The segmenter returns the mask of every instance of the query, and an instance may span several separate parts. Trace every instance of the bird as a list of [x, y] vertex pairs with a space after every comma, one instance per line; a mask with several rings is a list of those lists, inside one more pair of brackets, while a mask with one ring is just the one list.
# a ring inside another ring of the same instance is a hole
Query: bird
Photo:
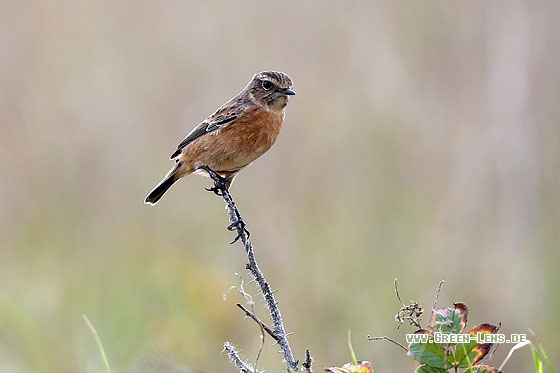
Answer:
[[[223, 187], [228, 190], [237, 174], [271, 148], [278, 136], [284, 120], [286, 107], [290, 97], [294, 95], [292, 79], [286, 73], [275, 71], [265, 71], [255, 74], [242, 91], [223, 105], [186, 135], [169, 158], [175, 161], [174, 165], [160, 182], [146, 197], [144, 203], [154, 206], [170, 188], [180, 179], [193, 173], [205, 176], [219, 176], [223, 181]], [[216, 192], [216, 188], [210, 189]]]

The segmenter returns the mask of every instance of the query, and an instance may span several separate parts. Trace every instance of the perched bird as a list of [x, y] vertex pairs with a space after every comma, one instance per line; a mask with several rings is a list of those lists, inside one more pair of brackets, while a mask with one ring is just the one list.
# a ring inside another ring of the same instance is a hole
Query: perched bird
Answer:
[[273, 145], [280, 131], [285, 115], [285, 108], [289, 100], [289, 96], [294, 95], [291, 78], [286, 73], [271, 71], [257, 73], [242, 91], [218, 109], [190, 132], [180, 144], [170, 158], [176, 163], [160, 183], [149, 193], [145, 200], [146, 204], [154, 205], [175, 182], [192, 173], [199, 173], [206, 176], [212, 171], [225, 180], [225, 189], [229, 188], [236, 174], [263, 154]]

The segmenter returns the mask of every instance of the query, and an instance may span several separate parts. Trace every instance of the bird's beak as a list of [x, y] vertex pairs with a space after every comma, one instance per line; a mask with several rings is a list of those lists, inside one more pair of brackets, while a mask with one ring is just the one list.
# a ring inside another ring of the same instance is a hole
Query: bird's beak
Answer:
[[293, 95], [297, 94], [291, 89], [283, 89], [281, 92], [282, 94], [287, 95]]

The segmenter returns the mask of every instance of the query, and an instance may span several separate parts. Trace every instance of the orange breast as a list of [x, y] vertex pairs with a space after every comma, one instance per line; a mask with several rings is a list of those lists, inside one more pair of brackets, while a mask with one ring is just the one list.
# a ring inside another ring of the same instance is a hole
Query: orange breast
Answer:
[[191, 164], [194, 171], [198, 166], [205, 165], [216, 171], [230, 171], [234, 172], [246, 166], [262, 155], [272, 146], [279, 134], [284, 118], [284, 112], [278, 113], [269, 112], [259, 107], [251, 107], [241, 117], [230, 123], [219, 132], [205, 135], [194, 141], [185, 148], [178, 158], [186, 164]]

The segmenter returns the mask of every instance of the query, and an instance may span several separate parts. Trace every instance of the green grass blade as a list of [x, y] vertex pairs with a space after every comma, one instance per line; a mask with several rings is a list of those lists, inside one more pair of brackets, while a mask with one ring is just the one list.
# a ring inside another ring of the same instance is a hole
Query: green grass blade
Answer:
[[544, 373], [543, 364], [538, 354], [537, 350], [534, 345], [535, 344], [531, 344], [531, 347], [534, 361], [535, 367], [535, 372], [538, 373]]
[[82, 314], [83, 319], [87, 326], [90, 330], [95, 340], [101, 355], [102, 360], [104, 364], [106, 372], [109, 373], [111, 372], [109, 365], [103, 346], [99, 337], [96, 330], [85, 314]]
[[358, 365], [357, 359], [352, 345], [351, 336], [351, 331], [352, 330], [348, 329], [348, 344], [351, 354], [353, 363], [356, 365]]
[[552, 364], [549, 359], [540, 341], [537, 341], [537, 346], [538, 344], [539, 351], [543, 358], [550, 373], [554, 373], [555, 372], [553, 368]]

